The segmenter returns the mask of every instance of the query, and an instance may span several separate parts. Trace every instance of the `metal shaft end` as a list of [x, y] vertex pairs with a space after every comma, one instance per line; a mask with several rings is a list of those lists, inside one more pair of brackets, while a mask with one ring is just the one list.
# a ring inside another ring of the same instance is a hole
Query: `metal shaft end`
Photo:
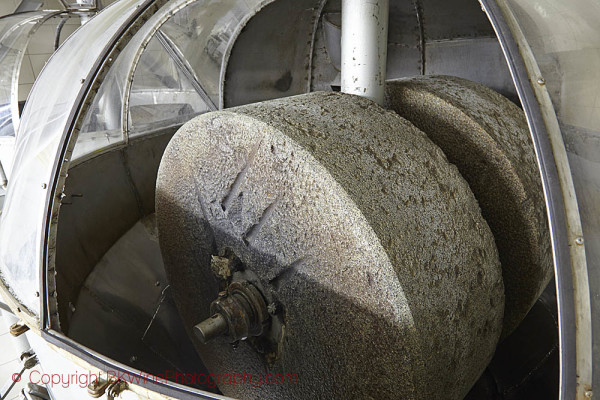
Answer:
[[202, 344], [205, 344], [217, 337], [227, 334], [228, 328], [227, 321], [221, 314], [217, 313], [196, 325], [195, 325], [193, 330], [195, 334]]

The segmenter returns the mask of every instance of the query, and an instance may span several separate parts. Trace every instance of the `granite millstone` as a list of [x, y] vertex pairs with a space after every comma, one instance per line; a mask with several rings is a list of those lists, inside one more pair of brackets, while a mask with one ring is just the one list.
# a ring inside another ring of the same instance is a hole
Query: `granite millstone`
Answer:
[[460, 78], [447, 76], [427, 76], [390, 81], [386, 85], [388, 107], [413, 123], [444, 151], [450, 162], [456, 165], [469, 184], [495, 237], [502, 266], [505, 289], [505, 304], [503, 338], [511, 333], [527, 314], [553, 275], [553, 268], [550, 239], [541, 180], [534, 150], [524, 112], [507, 98], [480, 84]]
[[211, 373], [297, 374], [299, 383], [283, 385], [219, 385], [226, 396], [269, 399], [295, 398], [382, 399], [463, 398], [492, 358], [502, 327], [504, 295], [500, 264], [493, 236], [467, 183], [438, 147], [408, 121], [364, 98], [336, 93], [313, 93], [201, 115], [183, 126], [168, 145], [159, 170], [156, 202], [160, 244], [176, 302], [187, 329], [210, 316], [209, 309], [222, 284], [209, 268], [211, 255], [232, 251], [246, 269], [235, 273], [256, 276], [268, 304], [277, 304], [282, 327], [277, 350], [267, 354], [249, 339], [234, 346], [220, 339], [203, 346], [194, 337], [196, 348]]

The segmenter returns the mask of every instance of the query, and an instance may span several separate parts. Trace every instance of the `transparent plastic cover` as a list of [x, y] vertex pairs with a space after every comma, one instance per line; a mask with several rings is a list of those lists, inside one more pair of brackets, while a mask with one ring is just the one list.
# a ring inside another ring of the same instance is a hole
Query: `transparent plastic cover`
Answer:
[[128, 18], [138, 11], [137, 6], [142, 4], [144, 0], [122, 0], [111, 5], [79, 29], [77, 34], [71, 36], [51, 58], [34, 85], [24, 110], [18, 133], [14, 166], [0, 225], [0, 276], [16, 298], [34, 314], [39, 315], [40, 299], [35, 295], [40, 289], [41, 256], [46, 224], [44, 216], [49, 206], [47, 196], [48, 186], [52, 179], [53, 167], [60, 154], [61, 139], [65, 129], [69, 124], [71, 111], [82, 89], [82, 80], [88, 76], [94, 64], [105, 51], [109, 41]]
[[[576, 192], [584, 235], [592, 309], [593, 360], [600, 360], [600, 277], [600, 3], [593, 0], [544, 0], [509, 0], [509, 4], [532, 50], [544, 78], [557, 115], [567, 152]], [[594, 386], [600, 385], [600, 369], [594, 368]]]
[[30, 38], [36, 27], [55, 12], [34, 12], [14, 15], [0, 19], [0, 136], [14, 136], [15, 132], [18, 128], [19, 118], [18, 95], [19, 74], [21, 69], [21, 64]]

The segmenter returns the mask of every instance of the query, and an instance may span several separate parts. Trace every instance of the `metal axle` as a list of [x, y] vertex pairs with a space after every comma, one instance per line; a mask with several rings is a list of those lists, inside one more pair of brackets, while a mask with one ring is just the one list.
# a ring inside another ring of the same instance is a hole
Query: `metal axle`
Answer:
[[228, 336], [230, 343], [245, 339], [250, 336], [259, 336], [263, 333], [265, 324], [269, 318], [265, 301], [256, 286], [246, 281], [231, 283], [225, 292], [221, 292], [218, 297], [211, 305], [212, 316], [194, 326], [194, 332], [201, 343], [205, 344], [220, 336]]
[[386, 74], [389, 0], [342, 0], [342, 27], [341, 50], [342, 63], [341, 74], [341, 90], [346, 93], [358, 95], [373, 100], [383, 106]]

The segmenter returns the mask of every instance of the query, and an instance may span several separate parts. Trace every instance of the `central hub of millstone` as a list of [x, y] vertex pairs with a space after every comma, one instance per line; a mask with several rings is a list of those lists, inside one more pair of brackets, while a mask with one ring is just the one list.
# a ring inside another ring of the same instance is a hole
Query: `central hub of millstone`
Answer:
[[251, 282], [244, 281], [231, 283], [226, 291], [220, 292], [218, 298], [211, 303], [211, 310], [212, 316], [193, 327], [197, 337], [204, 344], [220, 336], [227, 336], [228, 340], [233, 343], [251, 336], [261, 336], [265, 330], [264, 326], [269, 317], [264, 299], [258, 289]]
[[279, 357], [278, 351], [283, 329], [284, 310], [275, 293], [271, 290], [265, 290], [260, 279], [251, 269], [246, 267], [230, 248], [222, 248], [219, 255], [212, 255], [210, 267], [213, 275], [217, 279], [220, 290], [217, 296], [210, 305], [210, 317], [200, 322], [193, 327], [193, 331], [197, 339], [203, 344], [216, 341], [220, 343], [227, 342], [237, 347], [240, 341], [246, 341], [257, 352], [264, 355], [265, 360], [271, 362]]
[[[165, 151], [158, 174], [156, 208], [161, 249], [177, 307], [202, 359], [209, 371], [216, 374], [294, 374], [299, 381], [288, 385], [220, 385], [221, 392], [231, 397], [272, 399], [295, 398], [387, 398], [410, 399], [435, 398], [462, 399], [486, 367], [493, 354], [501, 330], [504, 303], [502, 278], [494, 239], [466, 182], [437, 146], [409, 122], [365, 99], [339, 93], [314, 93], [202, 115], [181, 127]], [[234, 254], [242, 267], [232, 272], [213, 258], [227, 253]], [[264, 351], [257, 344], [265, 337], [273, 337], [274, 324], [279, 326], [275, 348]], [[242, 314], [243, 327], [239, 331], [231, 316]], [[267, 320], [260, 319], [272, 304], [277, 311]], [[255, 303], [255, 288], [263, 300]], [[251, 337], [260, 325], [264, 333]]]

